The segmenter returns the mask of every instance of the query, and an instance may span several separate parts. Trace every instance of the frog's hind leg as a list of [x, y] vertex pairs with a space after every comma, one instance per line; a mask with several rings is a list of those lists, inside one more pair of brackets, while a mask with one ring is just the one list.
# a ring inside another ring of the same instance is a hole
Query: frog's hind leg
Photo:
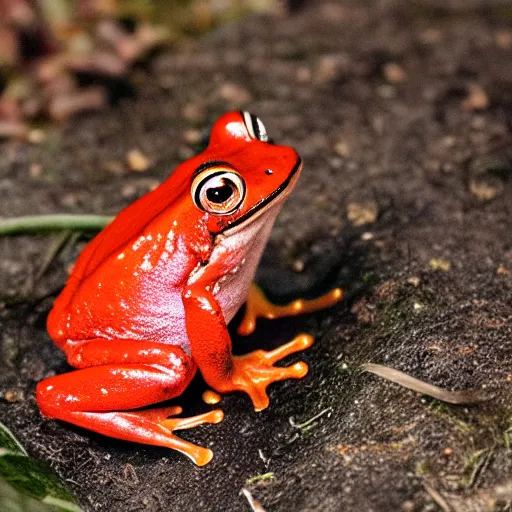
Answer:
[[[207, 464], [213, 455], [210, 450], [184, 441], [173, 434], [174, 430], [190, 428], [206, 423], [218, 423], [223, 417], [222, 411], [216, 410], [189, 418], [167, 418], [181, 412], [181, 408], [175, 407], [141, 410], [132, 410], [179, 396], [193, 378], [196, 368], [190, 358], [178, 347], [137, 341], [131, 342], [126, 340], [111, 342], [103, 340], [90, 340], [76, 357], [82, 365], [93, 364], [97, 365], [49, 378], [37, 385], [37, 400], [43, 415], [71, 423], [111, 437], [152, 445], [168, 447], [182, 452], [199, 465]], [[130, 362], [136, 358], [140, 363]]]
[[315, 299], [309, 300], [299, 299], [282, 306], [271, 303], [265, 296], [261, 289], [254, 284], [252, 284], [247, 298], [244, 316], [238, 328], [238, 334], [243, 335], [249, 335], [255, 330], [257, 318], [275, 319], [287, 316], [293, 316], [305, 313], [309, 313], [332, 306], [338, 302], [343, 298], [343, 292], [340, 288], [336, 288], [324, 295]]

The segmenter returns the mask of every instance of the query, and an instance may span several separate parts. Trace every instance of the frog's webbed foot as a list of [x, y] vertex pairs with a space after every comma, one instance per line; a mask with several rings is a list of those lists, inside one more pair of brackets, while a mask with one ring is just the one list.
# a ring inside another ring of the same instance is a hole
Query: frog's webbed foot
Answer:
[[[208, 463], [213, 458], [213, 453], [210, 449], [202, 447], [186, 441], [175, 435], [173, 431], [193, 428], [206, 423], [215, 424], [223, 421], [223, 412], [217, 409], [196, 416], [181, 418], [168, 418], [182, 413], [182, 408], [178, 406], [146, 410], [103, 413], [74, 413], [75, 418], [80, 415], [87, 416], [91, 423], [86, 427], [107, 434], [101, 429], [102, 417], [106, 419], [108, 423], [123, 423], [131, 430], [131, 434], [127, 436], [128, 440], [167, 447], [178, 451], [189, 457], [196, 465], [202, 466]], [[116, 437], [122, 438], [118, 430]], [[78, 425], [80, 420], [73, 422]]]
[[193, 428], [205, 424], [213, 424], [220, 423], [224, 417], [223, 411], [219, 409], [214, 410], [195, 416], [180, 418], [170, 418], [182, 413], [182, 408], [178, 406], [156, 409], [144, 411], [137, 411], [139, 418], [143, 418], [155, 422], [165, 429], [168, 433], [166, 434], [168, 446], [188, 456], [197, 466], [202, 466], [210, 462], [213, 456], [213, 452], [209, 449], [188, 442], [172, 434], [176, 430], [181, 430]]
[[306, 349], [313, 344], [313, 336], [302, 334], [296, 337], [291, 341], [271, 351], [257, 350], [246, 355], [233, 357], [233, 369], [231, 379], [232, 390], [240, 390], [246, 392], [250, 397], [257, 412], [269, 406], [269, 398], [266, 391], [267, 386], [274, 382], [291, 378], [299, 379], [305, 376], [308, 370], [307, 364], [301, 361], [287, 367], [275, 367], [274, 364], [290, 354]]
[[343, 298], [343, 292], [340, 288], [336, 288], [324, 295], [315, 299], [309, 300], [298, 299], [288, 304], [282, 306], [271, 303], [265, 296], [261, 289], [252, 283], [247, 299], [244, 316], [237, 330], [238, 334], [243, 335], [249, 335], [255, 330], [257, 318], [273, 319], [313, 312], [322, 309], [327, 308], [337, 303]]

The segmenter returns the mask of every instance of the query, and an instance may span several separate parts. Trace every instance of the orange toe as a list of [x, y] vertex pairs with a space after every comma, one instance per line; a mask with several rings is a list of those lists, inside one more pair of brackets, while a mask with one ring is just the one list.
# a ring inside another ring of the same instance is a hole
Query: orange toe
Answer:
[[261, 289], [253, 284], [250, 288], [246, 304], [245, 314], [238, 328], [239, 335], [249, 335], [255, 330], [257, 318], [274, 319], [289, 316], [293, 316], [312, 312], [330, 307], [340, 301], [343, 297], [343, 292], [340, 288], [336, 288], [324, 295], [315, 299], [309, 300], [298, 299], [286, 305], [276, 305], [268, 301]]
[[287, 379], [301, 379], [308, 373], [308, 366], [301, 361], [287, 367], [275, 367], [274, 364], [289, 355], [305, 349], [311, 346], [314, 340], [311, 335], [301, 334], [289, 342], [271, 351], [258, 350], [243, 356], [237, 356], [233, 358], [234, 369], [232, 376], [232, 382], [234, 389], [245, 391], [250, 397], [257, 412], [269, 406], [269, 398], [266, 390], [268, 386], [274, 382]]

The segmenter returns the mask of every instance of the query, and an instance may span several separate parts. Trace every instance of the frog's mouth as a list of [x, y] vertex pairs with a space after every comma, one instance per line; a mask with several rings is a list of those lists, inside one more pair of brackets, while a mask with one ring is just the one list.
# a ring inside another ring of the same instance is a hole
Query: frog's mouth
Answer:
[[296, 163], [285, 181], [269, 195], [251, 208], [242, 216], [232, 223], [226, 226], [220, 233], [225, 233], [229, 231], [229, 235], [235, 233], [249, 223], [254, 221], [262, 215], [276, 203], [284, 200], [292, 190], [298, 179], [302, 166], [302, 161], [299, 157]]

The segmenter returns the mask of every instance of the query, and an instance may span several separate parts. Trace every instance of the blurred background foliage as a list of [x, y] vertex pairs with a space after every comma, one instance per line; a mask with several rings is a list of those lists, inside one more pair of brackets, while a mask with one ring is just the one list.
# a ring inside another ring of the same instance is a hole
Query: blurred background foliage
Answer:
[[121, 90], [128, 90], [136, 67], [144, 64], [158, 49], [172, 45], [184, 44], [215, 27], [234, 20], [246, 14], [279, 8], [278, 0], [7, 0], [0, 0], [0, 137], [21, 137], [37, 142], [44, 135], [42, 130], [33, 128], [48, 120], [63, 121], [77, 112], [102, 109], [118, 99]]

